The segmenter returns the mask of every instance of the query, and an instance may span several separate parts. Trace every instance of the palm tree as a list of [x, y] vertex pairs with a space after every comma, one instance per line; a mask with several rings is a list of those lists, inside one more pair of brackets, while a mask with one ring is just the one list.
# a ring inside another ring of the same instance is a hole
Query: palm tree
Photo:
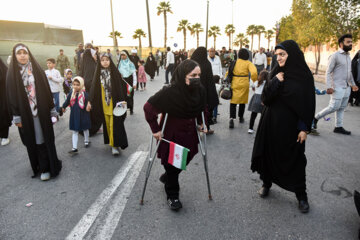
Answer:
[[270, 42], [271, 40], [274, 36], [274, 31], [270, 29], [271, 30], [267, 30], [265, 33], [265, 37], [268, 41], [268, 48], [270, 51]]
[[240, 33], [236, 35], [236, 38], [234, 44], [236, 46], [240, 46], [240, 50], [243, 46], [244, 45], [245, 45], [249, 43], [248, 37], [247, 39], [245, 36], [245, 34], [241, 33]]
[[173, 13], [171, 9], [170, 3], [163, 1], [165, 2], [160, 2], [158, 7], [157, 8], [157, 14], [159, 17], [161, 13], [162, 14], [164, 15], [164, 27], [165, 31], [164, 36], [164, 46], [166, 49], [167, 37], [167, 13]]
[[256, 25], [249, 25], [246, 32], [247, 35], [251, 36], [251, 51], [253, 51], [253, 38], [256, 33]]
[[[123, 37], [120, 32], [116, 31], [114, 31], [115, 37], [115, 46], [118, 47], [118, 43], [117, 38], [122, 39], [120, 38], [124, 38]], [[113, 38], [113, 32], [110, 32], [109, 37], [112, 38]]]
[[232, 47], [231, 44], [232, 34], [235, 33], [235, 28], [233, 24], [228, 24], [227, 26], [226, 24], [225, 31], [226, 34], [229, 38], [229, 49], [233, 48]]
[[208, 32], [209, 37], [213, 37], [214, 39], [214, 49], [216, 49], [216, 40], [217, 36], [221, 35], [220, 30], [221, 29], [217, 26], [211, 26]]
[[259, 43], [258, 44], [258, 50], [260, 50], [260, 46], [261, 34], [265, 33], [265, 27], [261, 25], [257, 25], [256, 28], [256, 33], [258, 36]]
[[195, 35], [196, 33], [197, 41], [197, 49], [199, 46], [199, 33], [204, 31], [204, 30], [201, 25], [200, 23], [196, 23], [192, 25], [189, 29], [191, 33], [191, 35]]
[[136, 29], [133, 36], [133, 39], [139, 39], [139, 45], [140, 57], [141, 55], [142, 46], [141, 41], [141, 37], [146, 37], [146, 33], [141, 29]]
[[184, 37], [184, 50], [186, 50], [186, 31], [189, 30], [191, 31], [190, 24], [188, 21], [189, 20], [180, 20], [179, 23], [177, 30], [177, 32], [181, 32], [182, 30]]

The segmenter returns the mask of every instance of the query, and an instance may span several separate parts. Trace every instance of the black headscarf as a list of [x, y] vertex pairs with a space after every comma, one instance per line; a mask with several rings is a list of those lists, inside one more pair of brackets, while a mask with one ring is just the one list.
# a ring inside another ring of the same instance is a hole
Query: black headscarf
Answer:
[[80, 72], [79, 75], [84, 78], [84, 81], [86, 92], [90, 92], [93, 78], [96, 67], [96, 62], [93, 57], [91, 53], [91, 49], [86, 49], [83, 54], [80, 68]]
[[243, 48], [239, 50], [238, 55], [239, 59], [248, 60], [249, 58], [249, 51], [246, 49]]
[[289, 54], [284, 67], [280, 67], [277, 63], [269, 75], [271, 80], [278, 72], [284, 72], [284, 78], [282, 94], [281, 94], [284, 101], [297, 115], [305, 124], [310, 130], [315, 111], [315, 107], [314, 78], [305, 60], [304, 55], [295, 41], [291, 40], [287, 40], [277, 45], [276, 49], [280, 48], [284, 50]]
[[0, 60], [0, 116], [1, 114], [0, 121], [0, 131], [5, 128], [8, 128], [10, 125], [11, 127], [11, 118], [8, 109], [6, 95], [6, 76], [8, 68], [7, 67], [1, 59]]
[[172, 77], [170, 86], [165, 87], [154, 95], [149, 98], [148, 102], [163, 113], [167, 113], [171, 116], [184, 119], [193, 118], [198, 117], [201, 112], [205, 110], [205, 103], [206, 96], [205, 89], [201, 86], [192, 90], [190, 90], [188, 85], [186, 85], [185, 80], [187, 74], [188, 74], [198, 66], [198, 64], [191, 60], [185, 60], [176, 68]]
[[200, 65], [201, 71], [201, 83], [204, 87], [206, 91], [206, 102], [208, 105], [210, 110], [212, 109], [219, 104], [219, 101], [217, 93], [215, 84], [213, 80], [213, 76], [211, 63], [208, 60], [207, 55], [207, 51], [205, 47], [198, 47], [194, 52], [191, 57], [191, 59], [195, 61]]

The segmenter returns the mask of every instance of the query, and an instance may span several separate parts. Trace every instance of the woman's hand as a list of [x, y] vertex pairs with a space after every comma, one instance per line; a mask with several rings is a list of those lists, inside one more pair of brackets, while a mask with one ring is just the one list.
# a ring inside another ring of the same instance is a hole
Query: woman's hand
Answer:
[[153, 136], [156, 140], [161, 141], [162, 137], [162, 132], [160, 131], [158, 132], [153, 134]]
[[198, 130], [201, 132], [205, 133], [205, 135], [208, 131], [206, 126], [205, 125], [205, 129], [202, 123], [201, 125], [200, 125]]
[[284, 73], [283, 72], [279, 72], [276, 76], [280, 82], [283, 82], [284, 80]]
[[301, 142], [299, 143], [301, 144], [306, 141], [307, 137], [307, 135], [305, 131], [300, 131], [300, 134], [299, 132], [297, 142]]
[[86, 111], [90, 112], [91, 108], [91, 105], [89, 101], [86, 108]]
[[15, 125], [20, 128], [22, 128], [22, 123], [16, 123]]

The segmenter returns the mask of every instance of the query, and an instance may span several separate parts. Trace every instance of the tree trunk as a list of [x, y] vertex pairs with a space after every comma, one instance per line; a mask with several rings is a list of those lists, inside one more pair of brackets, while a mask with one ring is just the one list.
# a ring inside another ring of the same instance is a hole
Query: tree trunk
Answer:
[[231, 34], [229, 34], [229, 49], [231, 49]]
[[251, 34], [251, 51], [253, 51], [253, 34]]
[[183, 30], [184, 38], [184, 50], [186, 50], [186, 30]]
[[243, 43], [244, 42], [240, 41], [240, 49], [242, 49]]
[[319, 43], [315, 45], [315, 57], [316, 63], [315, 74], [318, 74], [318, 71], [320, 60], [321, 44], [322, 43]]
[[139, 45], [140, 59], [142, 55], [142, 47], [141, 40], [141, 36], [139, 36]]
[[216, 36], [214, 36], [214, 49], [216, 49]]
[[167, 21], [166, 12], [164, 12], [164, 29], [165, 27], [164, 31], [165, 29], [164, 34], [164, 48], [166, 48], [167, 38]]
[[199, 46], [199, 32], [196, 33], [197, 37], [197, 49]]
[[116, 35], [115, 37], [115, 45], [116, 49], [118, 47], [118, 43]]
[[270, 38], [268, 38], [268, 48], [270, 52]]
[[261, 34], [262, 33], [258, 34], [259, 43], [258, 44], [258, 49], [260, 52], [260, 42], [261, 38]]

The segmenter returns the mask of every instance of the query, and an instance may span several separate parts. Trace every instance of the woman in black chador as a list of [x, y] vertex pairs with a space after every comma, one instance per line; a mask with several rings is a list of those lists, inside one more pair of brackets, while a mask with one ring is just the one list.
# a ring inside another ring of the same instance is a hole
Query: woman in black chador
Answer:
[[251, 169], [254, 172], [258, 172], [263, 183], [262, 187], [259, 191], [260, 197], [266, 197], [269, 193], [272, 182], [287, 190], [295, 193], [299, 203], [299, 208], [301, 212], [305, 213], [309, 211], [309, 207], [306, 190], [306, 175], [305, 170], [307, 161], [305, 154], [305, 143], [307, 136], [307, 132], [311, 129], [311, 125], [314, 114], [315, 108], [314, 80], [311, 72], [305, 61], [304, 56], [296, 42], [292, 40], [287, 40], [276, 46], [277, 64], [271, 72], [269, 81], [267, 81], [262, 94], [262, 101], [265, 106], [259, 125], [253, 149]]
[[9, 128], [11, 125], [11, 118], [9, 113], [8, 108], [6, 97], [6, 81], [7, 67], [0, 58], [0, 117], [0, 135], [1, 145], [3, 146], [9, 144], [10, 141], [8, 137], [9, 133]]
[[151, 80], [151, 82], [154, 78], [157, 67], [157, 64], [153, 55], [152, 52], [150, 52], [148, 57], [146, 61], [145, 68], [145, 72], [150, 76]]
[[48, 180], [52, 177], [56, 177], [59, 173], [62, 167], [62, 163], [57, 157], [52, 119], [58, 115], [54, 107], [53, 98], [45, 72], [41, 68], [27, 47], [22, 44], [18, 44], [13, 47], [12, 58], [7, 75], [7, 99], [9, 106], [9, 110], [15, 124], [19, 129], [20, 136], [23, 143], [27, 148], [29, 158], [34, 175], [34, 177], [41, 173], [41, 180]]

